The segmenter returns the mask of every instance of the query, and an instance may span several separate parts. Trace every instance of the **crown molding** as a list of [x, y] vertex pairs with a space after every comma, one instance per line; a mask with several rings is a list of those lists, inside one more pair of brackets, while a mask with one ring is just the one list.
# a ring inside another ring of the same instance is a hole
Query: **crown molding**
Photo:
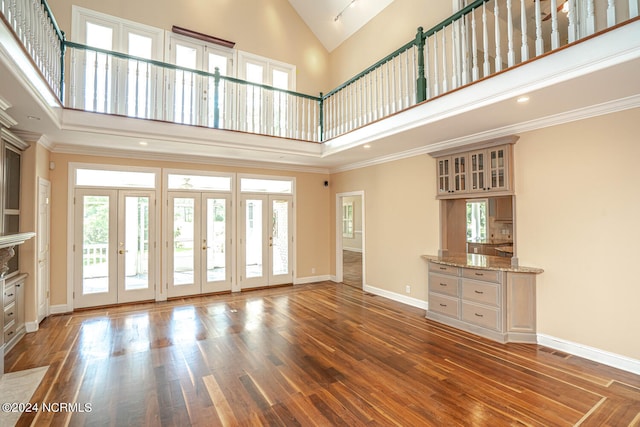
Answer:
[[640, 95], [635, 95], [630, 97], [570, 111], [539, 119], [519, 123], [488, 131], [449, 140], [441, 141], [422, 147], [372, 159], [367, 161], [354, 163], [340, 167], [331, 169], [329, 173], [338, 173], [386, 163], [426, 154], [432, 155], [447, 150], [464, 150], [470, 146], [491, 140], [509, 137], [514, 135], [554, 126], [640, 107]]
[[57, 154], [66, 154], [121, 158], [134, 158], [142, 160], [178, 162], [235, 167], [251, 168], [284, 171], [298, 172], [320, 174], [330, 174], [329, 168], [325, 168], [295, 164], [264, 162], [241, 160], [172, 153], [156, 153], [141, 151], [132, 151], [90, 147], [70, 145], [56, 144], [50, 151]]

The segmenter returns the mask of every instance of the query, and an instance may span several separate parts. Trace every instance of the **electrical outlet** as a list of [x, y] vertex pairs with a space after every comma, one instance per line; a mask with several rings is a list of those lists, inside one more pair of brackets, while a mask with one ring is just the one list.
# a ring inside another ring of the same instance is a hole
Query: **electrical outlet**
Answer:
[[405, 291], [408, 295], [411, 291], [411, 287], [410, 285], [406, 285], [405, 290]]
[[316, 268], [314, 267], [311, 268], [311, 273], [314, 274], [316, 273]]

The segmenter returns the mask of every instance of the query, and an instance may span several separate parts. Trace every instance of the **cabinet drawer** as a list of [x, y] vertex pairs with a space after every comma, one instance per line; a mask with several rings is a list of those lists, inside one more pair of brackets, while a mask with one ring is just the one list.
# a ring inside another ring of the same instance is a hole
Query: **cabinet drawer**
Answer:
[[500, 284], [502, 276], [502, 271], [492, 270], [488, 270], [474, 269], [464, 268], [463, 271], [463, 277], [477, 280], [494, 282]]
[[433, 293], [429, 293], [429, 298], [428, 307], [429, 311], [431, 311], [446, 315], [455, 318], [459, 318], [459, 301], [457, 298], [453, 298], [446, 296]]
[[497, 284], [485, 282], [480, 282], [475, 280], [463, 279], [462, 282], [462, 296], [464, 300], [468, 300], [499, 307], [500, 305], [500, 298], [499, 285]]
[[16, 290], [15, 285], [8, 285], [10, 286], [5, 286], [4, 295], [4, 303], [5, 307], [12, 302], [15, 301], [16, 295]]
[[4, 314], [4, 325], [7, 325], [16, 318], [16, 310], [15, 301], [8, 305], [5, 305]]
[[459, 294], [458, 285], [458, 276], [450, 276], [433, 273], [429, 273], [429, 289], [431, 292], [435, 292], [458, 297]]
[[10, 339], [11, 339], [15, 336], [16, 330], [16, 326], [15, 322], [11, 322], [10, 324], [5, 324], [4, 331], [4, 344], [8, 343]]
[[462, 303], [462, 320], [483, 327], [499, 331], [500, 329], [500, 324], [499, 309], [483, 306], [464, 301]]
[[459, 274], [459, 269], [460, 268], [451, 266], [433, 263], [429, 263], [429, 270], [432, 272], [436, 272], [436, 273], [453, 275], [458, 276]]

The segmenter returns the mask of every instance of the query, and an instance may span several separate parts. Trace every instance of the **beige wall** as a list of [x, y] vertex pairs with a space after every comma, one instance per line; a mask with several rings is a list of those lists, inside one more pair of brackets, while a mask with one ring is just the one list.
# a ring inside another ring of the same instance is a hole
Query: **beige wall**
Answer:
[[233, 168], [226, 166], [169, 162], [59, 154], [53, 153], [50, 159], [56, 163], [55, 171], [51, 171], [52, 191], [52, 223], [56, 225], [52, 229], [51, 241], [57, 246], [51, 257], [51, 305], [67, 305], [67, 233], [72, 232], [67, 230], [68, 182], [69, 162], [127, 165], [145, 167], [166, 168], [245, 173], [266, 175], [291, 176], [296, 178], [297, 196], [295, 210], [297, 218], [296, 227], [297, 231], [295, 277], [301, 279], [312, 276], [312, 268], [316, 270], [313, 276], [327, 276], [329, 272], [329, 227], [328, 202], [329, 192], [322, 183], [329, 178], [324, 174], [267, 170], [263, 169]]
[[287, 0], [264, 0], [257, 2], [223, 0], [213, 1], [197, 1], [111, 0], [107, 1], [79, 0], [49, 0], [50, 6], [61, 28], [67, 35], [68, 39], [72, 40], [71, 27], [71, 4], [170, 31], [174, 25], [235, 42], [237, 49], [291, 64], [297, 66], [297, 91], [316, 96], [328, 83], [328, 53], [295, 11]]
[[[515, 147], [515, 165], [517, 249], [521, 265], [544, 268], [545, 272], [537, 277], [538, 291], [537, 299], [538, 333], [640, 360], [640, 342], [638, 338], [638, 302], [640, 298], [640, 281], [630, 269], [638, 263], [637, 243], [640, 239], [640, 200], [638, 196], [640, 177], [638, 136], [640, 132], [639, 109], [635, 109], [522, 134]], [[365, 190], [365, 260], [367, 285], [404, 295], [404, 285], [412, 284], [412, 297], [426, 300], [426, 264], [418, 257], [423, 254], [438, 254], [438, 203], [435, 199], [435, 161], [426, 155], [332, 175], [333, 192]], [[332, 272], [336, 271], [332, 258]]]
[[545, 268], [538, 282], [538, 329], [540, 333], [634, 358], [640, 360], [640, 340], [638, 336], [638, 303], [640, 299], [640, 280], [632, 270], [638, 263], [637, 243], [640, 239], [640, 203], [639, 192], [640, 178], [639, 109], [635, 109], [523, 134], [515, 147], [516, 179], [517, 250], [521, 264]]
[[325, 92], [336, 87], [405, 44], [415, 38], [418, 27], [422, 26], [425, 31], [452, 15], [452, 1], [399, 0], [395, 0], [365, 26], [357, 32], [337, 48], [330, 53], [330, 74], [329, 87]]
[[[398, 161], [336, 174], [331, 176], [332, 200], [332, 212], [336, 212], [335, 207], [335, 194], [353, 191], [364, 191], [365, 276], [367, 285], [415, 298], [427, 300], [427, 283], [426, 264], [420, 255], [433, 253], [437, 253], [439, 240], [438, 221], [438, 203], [435, 199], [435, 161], [427, 155], [423, 155]], [[331, 225], [332, 246], [335, 247], [335, 230], [336, 224], [335, 215]], [[331, 256], [332, 271], [335, 275], [335, 256]], [[405, 291], [405, 285], [411, 285], [411, 293], [407, 295]]]
[[[20, 212], [20, 230], [26, 232], [37, 232], [38, 177], [49, 179], [49, 152], [42, 146], [36, 143], [31, 143], [30, 147], [23, 152], [21, 159], [21, 189]], [[27, 240], [20, 248], [19, 272], [28, 274], [25, 283], [24, 297], [25, 301], [25, 322], [35, 322], [37, 318], [36, 283], [37, 265], [37, 255], [36, 251], [37, 237]]]

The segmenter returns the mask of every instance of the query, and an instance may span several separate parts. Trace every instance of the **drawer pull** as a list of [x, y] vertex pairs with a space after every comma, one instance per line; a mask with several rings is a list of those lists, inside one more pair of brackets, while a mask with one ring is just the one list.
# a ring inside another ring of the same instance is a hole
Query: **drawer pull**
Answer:
[[5, 296], [10, 297], [14, 296], [14, 294], [12, 293], [13, 294], [8, 294]]
[[15, 331], [10, 331], [7, 335], [7, 336], [11, 336], [14, 332]]
[[475, 316], [483, 318], [481, 317], [485, 317], [481, 314], [475, 313]]
[[478, 276], [482, 276], [485, 274], [481, 273], [477, 273], [476, 271], [475, 275]]
[[447, 307], [447, 304], [444, 304], [440, 303], [439, 305], [442, 307]]
[[11, 316], [15, 313], [12, 312], [7, 314], [9, 315], [7, 316]]
[[439, 267], [440, 270], [447, 270], [447, 267], [441, 267], [443, 266]]
[[440, 283], [440, 286], [445, 286], [443, 287], [449, 286], [445, 283]]
[[477, 294], [482, 294], [485, 292], [476, 290], [474, 292]]

